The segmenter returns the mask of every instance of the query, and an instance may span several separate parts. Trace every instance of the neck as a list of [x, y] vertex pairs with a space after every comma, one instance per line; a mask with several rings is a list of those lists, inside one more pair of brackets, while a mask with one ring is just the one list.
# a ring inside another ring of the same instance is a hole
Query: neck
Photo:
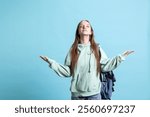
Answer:
[[82, 37], [81, 35], [80, 42], [83, 44], [88, 44], [90, 39], [89, 35], [83, 35]]

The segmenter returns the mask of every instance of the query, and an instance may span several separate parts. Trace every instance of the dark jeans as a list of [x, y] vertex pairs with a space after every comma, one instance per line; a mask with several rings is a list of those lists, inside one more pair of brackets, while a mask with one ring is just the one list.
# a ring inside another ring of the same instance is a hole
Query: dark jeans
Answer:
[[85, 96], [84, 98], [84, 96], [74, 97], [72, 95], [71, 100], [101, 100], [101, 96], [100, 93], [98, 94], [89, 96]]

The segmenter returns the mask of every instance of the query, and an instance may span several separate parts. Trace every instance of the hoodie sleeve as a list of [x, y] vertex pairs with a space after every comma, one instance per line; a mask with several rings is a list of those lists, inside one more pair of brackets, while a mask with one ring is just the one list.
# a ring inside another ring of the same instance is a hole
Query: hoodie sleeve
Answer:
[[101, 57], [101, 61], [100, 61], [102, 72], [106, 72], [111, 71], [118, 67], [119, 66], [121, 62], [125, 60], [125, 59], [126, 58], [121, 55], [116, 56], [112, 58], [108, 58], [106, 54], [100, 46]]
[[70, 54], [68, 53], [66, 57], [64, 65], [60, 64], [55, 61], [51, 59], [49, 59], [49, 60], [51, 64], [49, 64], [49, 67], [53, 69], [60, 77], [70, 77], [71, 76], [70, 67]]

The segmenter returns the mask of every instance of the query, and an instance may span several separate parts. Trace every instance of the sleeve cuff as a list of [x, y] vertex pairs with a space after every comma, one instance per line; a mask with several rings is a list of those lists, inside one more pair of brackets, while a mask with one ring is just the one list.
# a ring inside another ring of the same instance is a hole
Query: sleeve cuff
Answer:
[[120, 57], [122, 61], [124, 61], [126, 57], [122, 55], [119, 55], [119, 57]]
[[48, 59], [50, 69], [51, 67], [52, 69], [53, 64], [55, 61], [51, 59]]

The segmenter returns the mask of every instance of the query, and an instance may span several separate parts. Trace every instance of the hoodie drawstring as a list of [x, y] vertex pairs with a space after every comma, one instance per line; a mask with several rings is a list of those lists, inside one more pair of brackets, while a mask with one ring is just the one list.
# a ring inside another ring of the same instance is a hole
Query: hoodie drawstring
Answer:
[[88, 71], [90, 74], [91, 70], [91, 62], [90, 64], [91, 60], [91, 54], [93, 53], [90, 52], [89, 64], [89, 69]]

